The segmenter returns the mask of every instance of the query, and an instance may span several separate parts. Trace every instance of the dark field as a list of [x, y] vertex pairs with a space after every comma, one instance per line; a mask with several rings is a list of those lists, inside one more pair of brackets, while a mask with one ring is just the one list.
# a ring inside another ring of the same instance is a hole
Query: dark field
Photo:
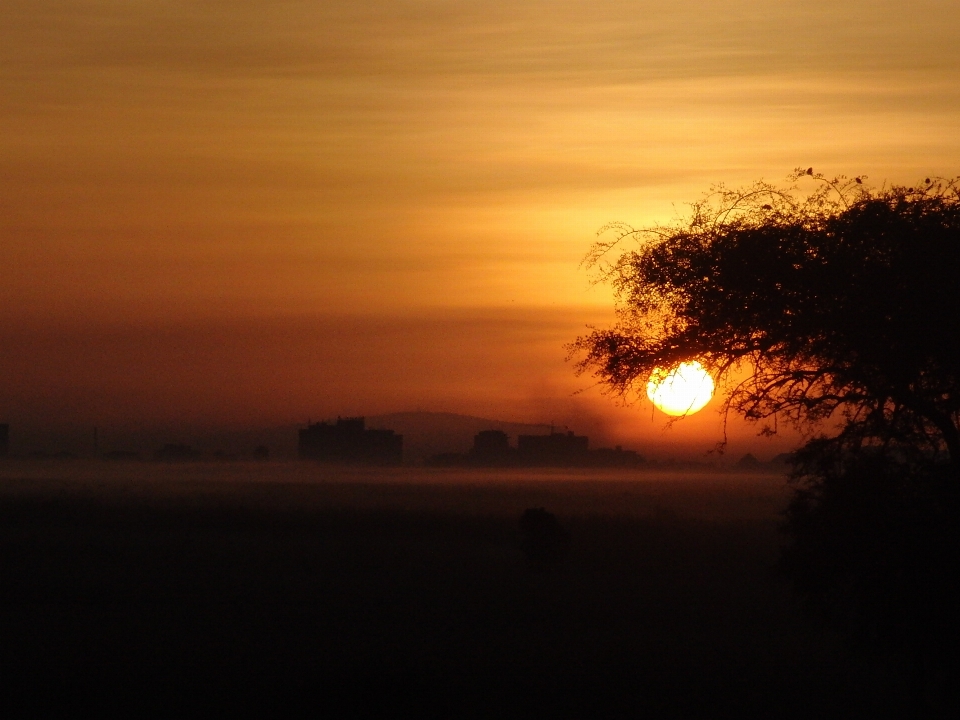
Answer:
[[[0, 651], [3, 717], [33, 717], [50, 708], [72, 715], [81, 707], [165, 716], [206, 711], [227, 715], [263, 711], [342, 717], [417, 712], [424, 717], [708, 717], [735, 714], [755, 718], [845, 716], [857, 709], [897, 711], [900, 687], [876, 665], [853, 659], [833, 638], [802, 617], [787, 585], [777, 573], [779, 514], [789, 492], [783, 477], [571, 471], [343, 470], [298, 463], [169, 465], [50, 462], [0, 464]], [[518, 520], [524, 508], [543, 506], [555, 514], [571, 537], [569, 557], [559, 566], [532, 573], [524, 564]]]

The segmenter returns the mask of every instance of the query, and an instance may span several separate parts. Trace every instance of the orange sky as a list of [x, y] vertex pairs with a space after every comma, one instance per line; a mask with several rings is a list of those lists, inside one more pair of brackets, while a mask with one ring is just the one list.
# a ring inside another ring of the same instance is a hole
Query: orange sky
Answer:
[[574, 377], [561, 348], [589, 323], [607, 320], [611, 298], [577, 267], [600, 226], [615, 219], [639, 225], [670, 219], [711, 184], [781, 179], [797, 165], [897, 182], [960, 173], [960, 9], [953, 0], [827, 2], [459, 1], [190, 2], [170, 0], [4, 0], [0, 28], [0, 421], [122, 425], [132, 419], [229, 425], [298, 422], [310, 417], [424, 408], [527, 421], [563, 422], [634, 445], [681, 440], [713, 446], [720, 423], [710, 409], [666, 431], [648, 407], [621, 410]]

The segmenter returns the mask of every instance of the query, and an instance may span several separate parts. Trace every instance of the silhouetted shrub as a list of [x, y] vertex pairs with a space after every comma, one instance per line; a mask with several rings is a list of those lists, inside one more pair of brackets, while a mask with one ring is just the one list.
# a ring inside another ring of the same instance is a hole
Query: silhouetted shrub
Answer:
[[526, 508], [520, 519], [521, 547], [526, 557], [527, 565], [531, 570], [541, 570], [558, 565], [567, 557], [569, 550], [569, 535], [553, 514], [542, 508]]
[[759, 460], [751, 453], [747, 453], [738, 460], [736, 464], [738, 469], [743, 470], [754, 470], [759, 468], [760, 464]]

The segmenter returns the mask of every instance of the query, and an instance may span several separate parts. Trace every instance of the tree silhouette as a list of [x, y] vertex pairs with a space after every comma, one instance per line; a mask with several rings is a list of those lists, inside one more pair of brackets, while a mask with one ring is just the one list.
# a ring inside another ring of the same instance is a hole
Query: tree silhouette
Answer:
[[[948, 459], [955, 469], [960, 466], [960, 281], [960, 188], [955, 180], [928, 179], [914, 187], [870, 188], [861, 178], [828, 180], [810, 169], [790, 176], [795, 185], [783, 188], [761, 182], [744, 190], [717, 188], [693, 206], [689, 220], [638, 230], [617, 222], [604, 228], [601, 236], [614, 235], [595, 244], [586, 261], [615, 289], [619, 321], [610, 329], [595, 329], [570, 345], [580, 372], [592, 372], [612, 391], [625, 397], [642, 388], [652, 370], [696, 358], [719, 380], [726, 380], [725, 409], [764, 423], [762, 432], [775, 432], [778, 422], [789, 421], [809, 433], [831, 427], [836, 441], [855, 449], [865, 444], [896, 445], [899, 453]], [[802, 178], [816, 186], [803, 195], [796, 183]]]
[[795, 171], [787, 188], [760, 182], [745, 190], [713, 189], [682, 222], [638, 230], [619, 223], [604, 227], [586, 262], [615, 289], [618, 319], [613, 328], [593, 330], [569, 346], [580, 373], [592, 373], [611, 391], [628, 399], [643, 389], [652, 370], [697, 358], [725, 388], [724, 409], [761, 423], [761, 433], [774, 433], [781, 421], [799, 427], [809, 439], [794, 460], [795, 493], [784, 523], [790, 539], [781, 561], [805, 601], [863, 647], [895, 654], [911, 667], [917, 704], [932, 712], [959, 705], [953, 677], [960, 666], [960, 614], [953, 585], [960, 555], [960, 183], [931, 177], [914, 186], [869, 187], [862, 177], [828, 179], [810, 169]]

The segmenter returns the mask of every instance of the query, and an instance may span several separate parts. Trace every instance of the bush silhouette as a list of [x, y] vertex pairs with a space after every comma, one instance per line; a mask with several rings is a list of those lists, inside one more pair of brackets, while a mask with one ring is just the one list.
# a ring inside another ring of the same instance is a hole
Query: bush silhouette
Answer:
[[527, 508], [520, 518], [521, 548], [525, 554], [528, 568], [532, 570], [543, 570], [557, 565], [567, 558], [569, 550], [569, 535], [553, 514], [541, 508]]

